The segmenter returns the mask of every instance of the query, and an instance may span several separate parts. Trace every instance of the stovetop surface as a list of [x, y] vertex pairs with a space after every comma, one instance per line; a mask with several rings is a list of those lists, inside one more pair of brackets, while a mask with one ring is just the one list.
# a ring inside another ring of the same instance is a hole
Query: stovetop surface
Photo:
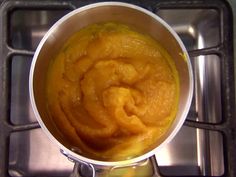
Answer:
[[[136, 0], [128, 0], [127, 2], [141, 6], [160, 16], [176, 31], [184, 43], [190, 55], [194, 73], [194, 96], [190, 112], [184, 125], [174, 139], [153, 157], [132, 168], [114, 168], [108, 172], [100, 172], [99, 176], [134, 176], [138, 177], [153, 176], [226, 176], [232, 177], [236, 175], [235, 168], [236, 163], [235, 140], [236, 129], [234, 107], [235, 107], [234, 84], [233, 30], [231, 7], [224, 0], [197, 0], [193, 1], [155, 0], [140, 1]], [[39, 127], [32, 110], [29, 99], [28, 81], [30, 66], [34, 52], [39, 42], [50, 27], [64, 15], [76, 8], [99, 1], [95, 0], [85, 1], [81, 0], [57, 1], [52, 0], [44, 1], [29, 0], [25, 1], [12, 0], [2, 2], [0, 10], [0, 88], [2, 101], [0, 107], [0, 177], [15, 176], [70, 176], [74, 167], [74, 163], [61, 154], [57, 146], [50, 141]]]

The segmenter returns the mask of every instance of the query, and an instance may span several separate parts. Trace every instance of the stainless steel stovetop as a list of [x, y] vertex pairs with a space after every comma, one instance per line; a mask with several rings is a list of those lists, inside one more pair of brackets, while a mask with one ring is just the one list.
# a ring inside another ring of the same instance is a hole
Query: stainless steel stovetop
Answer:
[[[233, 30], [229, 6], [223, 1], [194, 1], [191, 5], [190, 1], [153, 1], [142, 3], [138, 1], [127, 1], [139, 5], [153, 11], [171, 25], [175, 31], [179, 34], [191, 56], [191, 60], [194, 71], [195, 87], [194, 97], [189, 115], [185, 124], [175, 138], [151, 159], [141, 162], [137, 167], [117, 167], [108, 172], [100, 172], [100, 176], [133, 176], [137, 177], [158, 176], [157, 171], [163, 176], [178, 176], [205, 175], [209, 176], [236, 175], [235, 170], [231, 171], [233, 167], [231, 163], [236, 164], [235, 153], [229, 156], [227, 152], [229, 148], [229, 141], [236, 134], [227, 134], [228, 130], [236, 131], [231, 124], [236, 121], [227, 121], [228, 116], [231, 120], [234, 115], [233, 109], [234, 103], [234, 69], [229, 65], [233, 63], [233, 43], [228, 30]], [[1, 48], [1, 85], [3, 100], [1, 107], [0, 129], [9, 132], [5, 133], [1, 132], [1, 141], [9, 144], [3, 147], [0, 159], [8, 162], [0, 166], [0, 177], [11, 176], [70, 176], [74, 167], [74, 163], [61, 154], [59, 149], [50, 141], [39, 127], [37, 123], [30, 104], [28, 89], [29, 70], [33, 54], [39, 42], [48, 29], [61, 17], [73, 9], [89, 3], [85, 1], [38, 1], [4, 1], [0, 8], [1, 18], [0, 22]]]

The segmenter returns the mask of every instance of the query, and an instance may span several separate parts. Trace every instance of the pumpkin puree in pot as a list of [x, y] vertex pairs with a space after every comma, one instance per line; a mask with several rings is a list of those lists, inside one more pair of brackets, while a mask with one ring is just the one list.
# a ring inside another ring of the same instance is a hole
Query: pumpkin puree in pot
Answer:
[[51, 118], [62, 135], [84, 156], [101, 160], [115, 161], [128, 159], [143, 154], [158, 145], [158, 141], [164, 133], [168, 130], [176, 115], [178, 105], [179, 91], [179, 81], [178, 74], [173, 60], [157, 41], [146, 34], [140, 33], [128, 26], [118, 23], [109, 22], [90, 25], [77, 32], [68, 39], [57, 55], [52, 61], [49, 68], [47, 82], [47, 90], [48, 108]]

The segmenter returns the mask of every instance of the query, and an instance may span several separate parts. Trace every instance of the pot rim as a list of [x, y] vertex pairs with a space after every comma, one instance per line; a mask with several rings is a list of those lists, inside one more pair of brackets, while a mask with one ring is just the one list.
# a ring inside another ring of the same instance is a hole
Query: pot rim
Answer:
[[[84, 6], [74, 10], [61, 18], [51, 27], [40, 42], [35, 52], [30, 69], [29, 82], [30, 99], [34, 114], [35, 114], [36, 118], [44, 132], [46, 133], [50, 140], [58, 145], [64, 155], [71, 159], [84, 163], [92, 164], [102, 166], [123, 166], [139, 162], [148, 158], [152, 156], [160, 149], [165, 145], [170, 142], [180, 129], [182, 126], [187, 116], [191, 104], [193, 93], [193, 76], [192, 69], [189, 56], [185, 47], [183, 43], [179, 37], [173, 29], [163, 20], [158, 16], [151, 12], [139, 6], [127, 3], [112, 1], [114, 2], [99, 2]], [[187, 62], [189, 78], [190, 82], [189, 83], [189, 89], [187, 101], [184, 112], [183, 112], [181, 117], [174, 129], [163, 142], [153, 149], [146, 153], [134, 158], [120, 161], [103, 161], [91, 159], [78, 154], [67, 148], [54, 137], [47, 128], [42, 119], [37, 109], [34, 96], [33, 82], [34, 74], [34, 70], [39, 54], [45, 43], [53, 31], [65, 21], [69, 19], [70, 17], [89, 9], [100, 7], [101, 6], [119, 6], [126, 7], [137, 10], [151, 17], [160, 23], [168, 30], [178, 43], [180, 46], [186, 61]]]

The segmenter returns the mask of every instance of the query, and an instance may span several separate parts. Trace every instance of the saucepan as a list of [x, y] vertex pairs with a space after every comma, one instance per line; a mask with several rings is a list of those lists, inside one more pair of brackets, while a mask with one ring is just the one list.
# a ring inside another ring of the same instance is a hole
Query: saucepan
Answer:
[[[173, 139], [182, 126], [188, 113], [191, 103], [193, 92], [193, 78], [192, 69], [189, 57], [185, 47], [178, 35], [175, 32], [166, 22], [156, 15], [138, 6], [126, 3], [116, 2], [101, 2], [88, 5], [77, 9], [69, 13], [63, 17], [53, 25], [43, 38], [37, 48], [33, 59], [30, 71], [29, 87], [31, 104], [35, 115], [41, 127], [48, 137], [60, 148], [64, 155], [77, 162], [89, 165], [93, 170], [93, 176], [95, 176], [95, 170], [94, 166], [101, 167], [128, 165], [134, 164], [150, 157], [159, 151], [158, 150], [164, 146]], [[145, 153], [133, 158], [119, 161], [105, 161], [91, 158], [73, 150], [68, 142], [60, 133], [49, 116], [46, 101], [45, 87], [48, 69], [50, 64], [50, 60], [54, 57], [69, 37], [82, 28], [88, 25], [101, 22], [106, 22], [109, 21], [115, 21], [132, 26], [148, 34], [158, 41], [167, 51], [173, 59], [179, 75], [180, 85], [179, 102], [176, 116], [168, 131], [164, 135], [156, 146], [156, 147]]]

